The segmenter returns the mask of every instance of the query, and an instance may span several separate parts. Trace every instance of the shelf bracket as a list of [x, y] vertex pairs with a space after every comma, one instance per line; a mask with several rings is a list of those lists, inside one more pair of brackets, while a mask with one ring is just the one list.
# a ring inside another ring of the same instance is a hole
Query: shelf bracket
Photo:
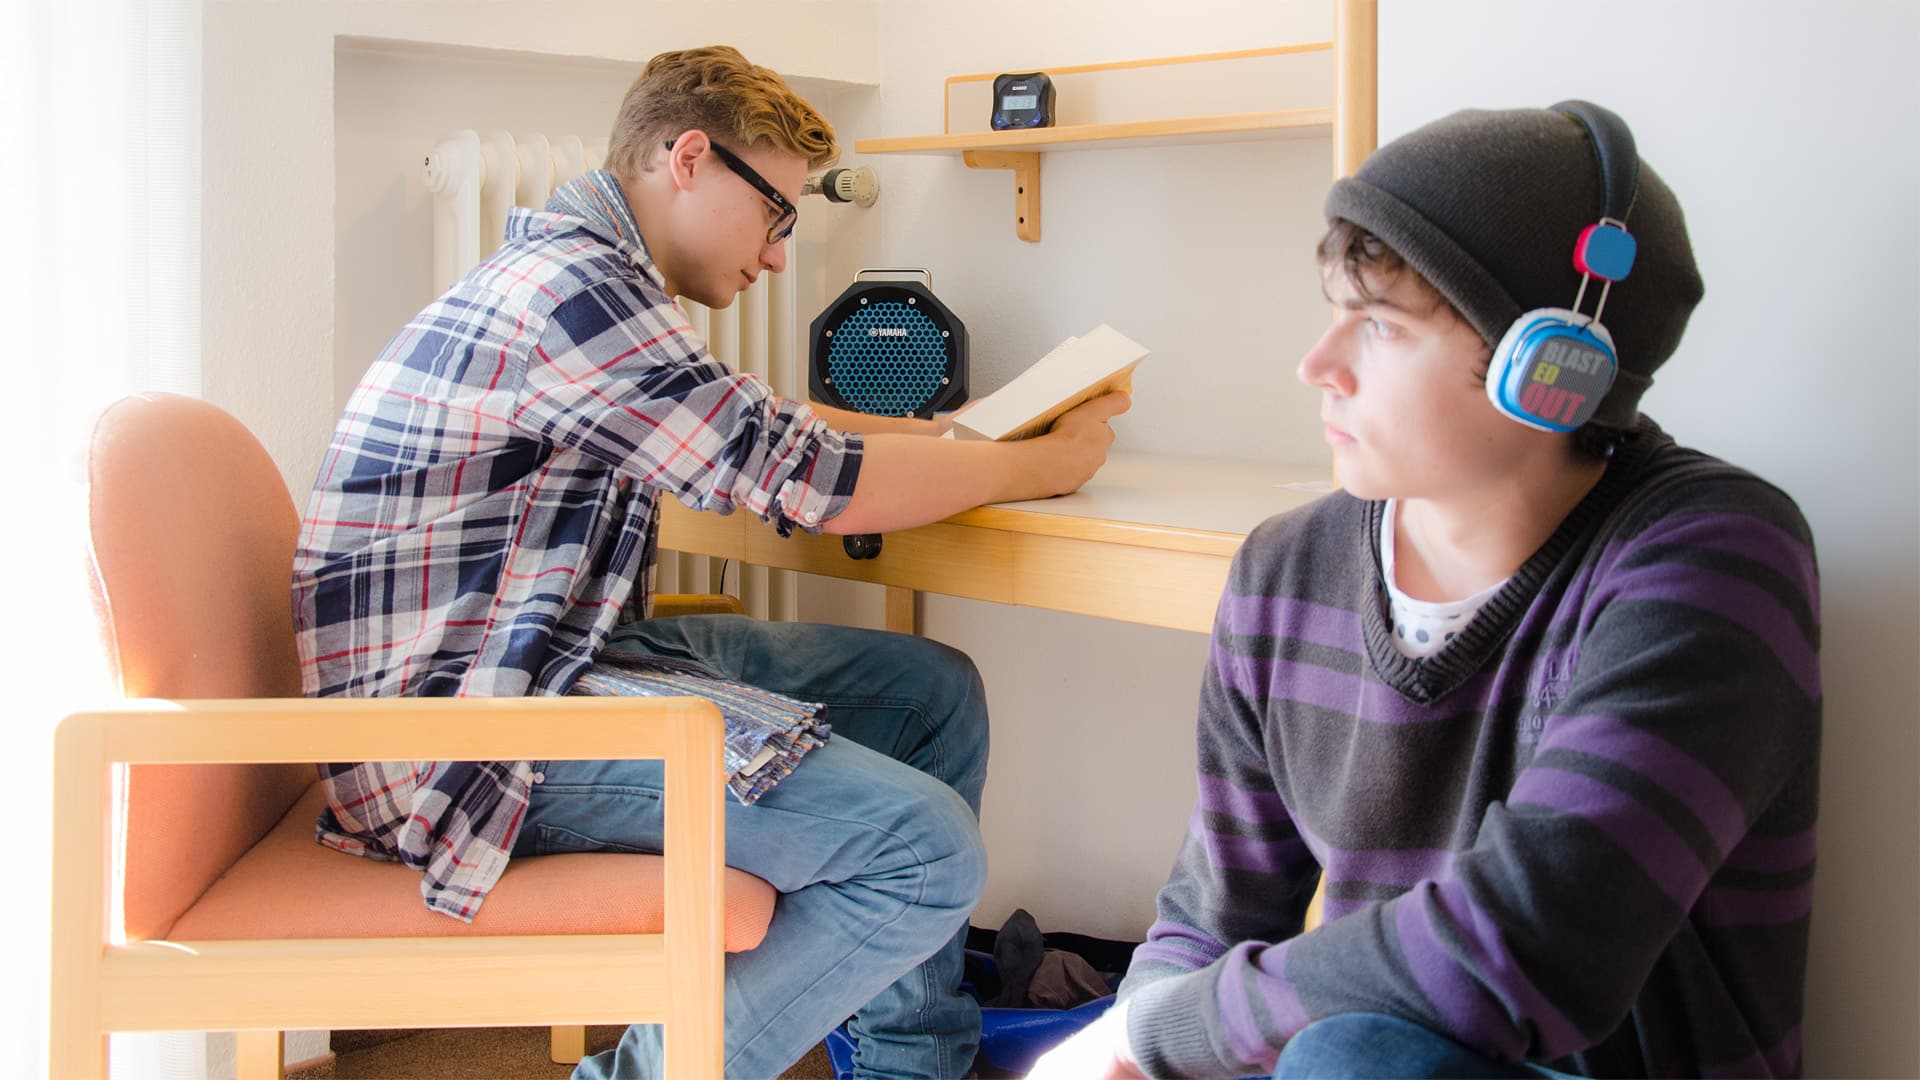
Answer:
[[966, 150], [962, 154], [965, 164], [972, 168], [1010, 169], [1014, 172], [1016, 233], [1022, 241], [1039, 242], [1041, 234], [1040, 201], [1040, 152]]

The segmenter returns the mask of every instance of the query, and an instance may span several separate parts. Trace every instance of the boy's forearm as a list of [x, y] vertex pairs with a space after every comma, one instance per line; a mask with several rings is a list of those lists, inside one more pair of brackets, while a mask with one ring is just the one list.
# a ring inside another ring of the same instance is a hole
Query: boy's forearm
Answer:
[[986, 503], [1049, 495], [1029, 460], [1042, 449], [1033, 442], [959, 441], [883, 433], [866, 437], [856, 489], [846, 510], [822, 524], [825, 531], [837, 534], [882, 532], [916, 527]]
[[867, 436], [854, 492], [846, 510], [822, 525], [826, 531], [840, 534], [881, 532], [920, 526], [985, 503], [1048, 497], [1078, 489], [1103, 464], [1114, 437], [1108, 422], [1131, 404], [1128, 395], [1114, 392], [1080, 405], [1059, 418], [1045, 436], [1009, 442], [966, 441], [884, 433]]
[[865, 434], [939, 435], [945, 430], [945, 425], [935, 420], [925, 420], [909, 417], [888, 417], [856, 412], [815, 403], [809, 403], [810, 408], [830, 426], [837, 430]]

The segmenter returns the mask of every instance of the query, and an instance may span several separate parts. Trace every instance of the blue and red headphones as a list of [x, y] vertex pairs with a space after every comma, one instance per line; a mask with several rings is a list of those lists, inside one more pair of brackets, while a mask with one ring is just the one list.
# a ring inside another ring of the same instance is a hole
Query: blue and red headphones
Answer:
[[[1570, 309], [1542, 308], [1526, 312], [1513, 323], [1494, 350], [1486, 385], [1489, 398], [1498, 411], [1528, 426], [1550, 432], [1571, 432], [1593, 418], [1614, 379], [1618, 363], [1613, 339], [1600, 320], [1611, 284], [1625, 278], [1632, 268], [1637, 246], [1625, 223], [1637, 191], [1639, 162], [1632, 133], [1620, 116], [1589, 102], [1568, 100], [1551, 107], [1576, 119], [1587, 129], [1599, 161], [1604, 194], [1602, 218], [1579, 233], [1571, 259], [1582, 280]], [[1586, 290], [1594, 277], [1603, 282], [1592, 316], [1579, 313]]]

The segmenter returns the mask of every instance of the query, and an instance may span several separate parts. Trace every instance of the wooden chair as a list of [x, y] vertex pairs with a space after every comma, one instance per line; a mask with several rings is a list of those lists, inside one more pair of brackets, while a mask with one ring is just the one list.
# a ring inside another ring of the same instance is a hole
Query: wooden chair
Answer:
[[[125, 399], [101, 415], [89, 453], [89, 537], [99, 627], [125, 697], [143, 699], [68, 716], [56, 733], [50, 1075], [105, 1078], [110, 1031], [237, 1030], [240, 1078], [279, 1077], [285, 1029], [557, 1025], [556, 1048], [592, 1023], [664, 1022], [668, 1076], [719, 1078], [723, 1055], [722, 953], [758, 945], [771, 915], [774, 892], [763, 880], [724, 867], [720, 714], [697, 699], [301, 699], [289, 609], [290, 565], [299, 522], [286, 488], [260, 444], [232, 416], [194, 399], [158, 394]], [[424, 909], [417, 871], [333, 852], [314, 843], [314, 819], [322, 802], [312, 761], [664, 758], [670, 795], [664, 857], [590, 853], [515, 859], [470, 926]]]

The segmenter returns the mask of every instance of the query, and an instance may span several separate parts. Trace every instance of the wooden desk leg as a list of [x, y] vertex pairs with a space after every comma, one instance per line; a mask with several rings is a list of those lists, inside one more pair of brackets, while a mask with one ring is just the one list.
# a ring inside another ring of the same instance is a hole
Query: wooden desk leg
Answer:
[[284, 1032], [250, 1030], [236, 1032], [236, 1076], [241, 1080], [279, 1080], [283, 1076]]
[[917, 635], [919, 631], [919, 593], [909, 588], [896, 586], [886, 586], [884, 629], [900, 633]]
[[585, 1056], [586, 1036], [586, 1028], [582, 1025], [556, 1025], [550, 1028], [550, 1059], [559, 1064], [576, 1064]]

